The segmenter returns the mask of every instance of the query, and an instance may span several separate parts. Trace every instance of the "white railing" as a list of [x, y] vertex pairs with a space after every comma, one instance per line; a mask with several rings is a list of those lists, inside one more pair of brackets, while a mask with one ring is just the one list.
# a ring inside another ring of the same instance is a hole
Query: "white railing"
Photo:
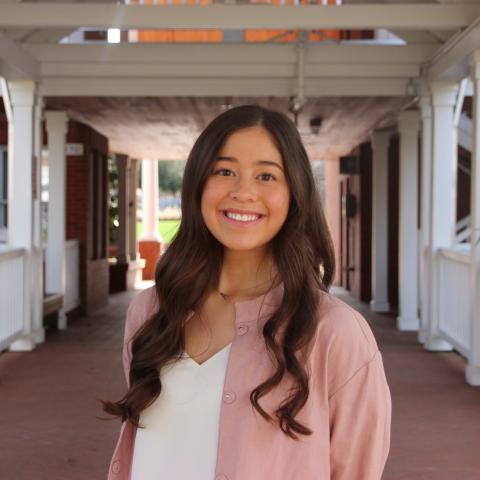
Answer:
[[66, 240], [65, 256], [66, 268], [66, 283], [64, 299], [64, 305], [63, 310], [66, 312], [70, 311], [80, 305], [79, 280], [79, 240]]
[[467, 215], [461, 220], [456, 224], [456, 244], [468, 241], [470, 241], [471, 231], [471, 216]]
[[14, 248], [2, 246], [0, 249], [0, 351], [9, 346], [23, 331], [24, 325], [24, 307], [25, 251], [20, 248]]
[[457, 140], [459, 145], [463, 148], [469, 152], [471, 152], [473, 147], [472, 143], [472, 139], [473, 125], [472, 121], [467, 115], [463, 113], [459, 119], [457, 135]]
[[470, 274], [470, 248], [467, 244], [463, 249], [440, 249], [436, 258], [438, 265], [438, 311], [439, 331], [443, 338], [468, 359], [470, 351], [471, 323]]

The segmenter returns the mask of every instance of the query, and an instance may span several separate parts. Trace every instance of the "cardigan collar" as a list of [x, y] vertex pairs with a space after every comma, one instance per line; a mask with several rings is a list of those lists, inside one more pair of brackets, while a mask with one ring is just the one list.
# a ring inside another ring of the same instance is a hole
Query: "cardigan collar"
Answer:
[[[250, 322], [255, 322], [264, 323], [272, 312], [279, 306], [282, 300], [284, 291], [284, 285], [282, 281], [277, 286], [265, 293], [257, 297], [251, 299], [238, 301], [234, 302], [235, 312], [235, 324], [237, 325]], [[195, 314], [193, 310], [188, 313], [185, 323]]]
[[237, 325], [241, 323], [254, 322], [258, 321], [262, 323], [268, 319], [269, 315], [279, 306], [282, 300], [284, 291], [284, 285], [282, 281], [277, 286], [260, 296], [251, 299], [234, 302], [236, 314], [235, 320]]

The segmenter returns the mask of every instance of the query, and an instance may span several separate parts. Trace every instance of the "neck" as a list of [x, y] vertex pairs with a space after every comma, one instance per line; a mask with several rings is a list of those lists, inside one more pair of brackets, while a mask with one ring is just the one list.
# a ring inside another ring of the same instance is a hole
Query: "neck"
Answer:
[[269, 253], [264, 250], [262, 251], [248, 252], [225, 250], [223, 262], [218, 285], [218, 290], [230, 296], [253, 296], [264, 293], [270, 288], [276, 272], [273, 261]]

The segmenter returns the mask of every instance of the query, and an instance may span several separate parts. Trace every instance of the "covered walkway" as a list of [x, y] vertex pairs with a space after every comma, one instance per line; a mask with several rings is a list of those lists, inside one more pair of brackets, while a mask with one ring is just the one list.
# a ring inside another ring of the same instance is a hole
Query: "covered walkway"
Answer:
[[[125, 386], [120, 363], [120, 352], [126, 308], [135, 291], [111, 296], [109, 305], [91, 316], [69, 322], [69, 330], [48, 332], [48, 341], [29, 353], [7, 352], [0, 354], [0, 382], [2, 389], [0, 400], [0, 430], [3, 434], [0, 443], [0, 476], [2, 480], [101, 480], [106, 478], [108, 464], [118, 432], [119, 422], [98, 420], [103, 416], [96, 398], [118, 398]], [[480, 457], [477, 452], [480, 436], [480, 391], [463, 382], [464, 362], [456, 353], [429, 353], [417, 342], [416, 332], [402, 332], [396, 329], [395, 316], [372, 313], [366, 304], [358, 303], [343, 291], [335, 290], [336, 294], [362, 312], [371, 323], [382, 352], [393, 399], [394, 414], [391, 452], [383, 480], [478, 480], [480, 476]]]

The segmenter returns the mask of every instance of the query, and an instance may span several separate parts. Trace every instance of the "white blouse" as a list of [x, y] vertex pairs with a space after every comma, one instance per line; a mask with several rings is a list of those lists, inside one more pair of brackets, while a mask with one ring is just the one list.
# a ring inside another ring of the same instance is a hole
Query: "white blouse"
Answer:
[[146, 428], [137, 429], [134, 446], [131, 480], [210, 480], [214, 478], [216, 464], [220, 411], [224, 380], [231, 343], [200, 365], [185, 353], [180, 360], [164, 367], [161, 372], [162, 392], [153, 403], [140, 414], [140, 425]]

